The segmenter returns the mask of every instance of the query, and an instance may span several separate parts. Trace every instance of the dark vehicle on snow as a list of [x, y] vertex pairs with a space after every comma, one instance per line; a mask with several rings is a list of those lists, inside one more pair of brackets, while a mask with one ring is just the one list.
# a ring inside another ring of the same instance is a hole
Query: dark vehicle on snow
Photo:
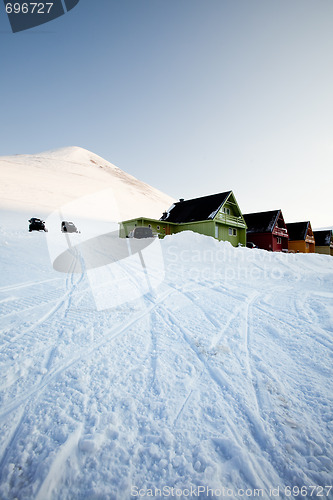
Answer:
[[32, 218], [28, 221], [29, 223], [29, 232], [34, 231], [42, 231], [46, 232], [48, 231], [45, 226], [45, 222], [38, 218]]
[[62, 221], [61, 226], [61, 231], [64, 232], [73, 233], [77, 233], [79, 232], [77, 228], [73, 222], [66, 221]]
[[152, 229], [148, 227], [143, 227], [145, 226], [141, 227], [137, 227], [132, 230], [128, 235], [127, 238], [135, 238], [139, 239], [146, 238], [154, 238], [154, 235]]
[[258, 248], [257, 245], [256, 245], [252, 242], [247, 242], [246, 246], [249, 248], [255, 249], [253, 248]]

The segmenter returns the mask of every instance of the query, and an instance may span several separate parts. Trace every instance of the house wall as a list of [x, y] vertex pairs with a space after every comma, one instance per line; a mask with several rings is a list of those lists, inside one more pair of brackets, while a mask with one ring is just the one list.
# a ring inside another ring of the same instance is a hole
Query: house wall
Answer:
[[305, 240], [306, 246], [306, 253], [314, 253], [315, 251], [315, 240], [311, 225], [309, 222], [309, 225], [307, 233]]
[[304, 240], [290, 240], [288, 243], [288, 250], [295, 253], [299, 252], [303, 253], [307, 253], [305, 242]]
[[288, 243], [288, 249], [289, 251], [305, 253], [314, 253], [315, 251], [315, 245], [306, 241], [302, 240], [290, 240]]
[[306, 237], [305, 241], [306, 247], [306, 253], [314, 253], [315, 251], [315, 240], [312, 231], [313, 230], [309, 231], [307, 236]]
[[273, 241], [272, 234], [270, 233], [247, 233], [247, 242], [251, 242], [258, 246], [259, 248], [267, 250], [273, 250]]
[[163, 221], [152, 219], [148, 219], [141, 218], [135, 219], [129, 221], [121, 222], [119, 232], [119, 237], [123, 238], [127, 237], [130, 232], [136, 227], [143, 227], [141, 226], [151, 227], [154, 233], [158, 235], [161, 238], [169, 234], [173, 234], [172, 225]]
[[214, 221], [204, 221], [200, 222], [196, 222], [184, 224], [175, 225], [171, 228], [173, 233], [177, 233], [188, 230], [209, 236], [215, 237], [215, 225]]
[[133, 223], [127, 222], [121, 222], [119, 228], [119, 237], [121, 238], [125, 238], [134, 227], [134, 221]]
[[227, 201], [223, 206], [220, 211], [222, 213], [226, 213], [223, 210], [223, 208], [228, 208], [230, 210], [230, 214], [231, 216], [235, 216], [238, 215], [238, 211], [236, 214], [236, 209], [235, 205]]
[[164, 221], [154, 220], [143, 220], [143, 224], [141, 225], [147, 226], [152, 228], [154, 234], [158, 234], [159, 238], [163, 238], [167, 235], [172, 234], [173, 232], [170, 228], [170, 224], [165, 223]]
[[[238, 247], [239, 243], [243, 245], [244, 247], [246, 244], [246, 228], [236, 227], [232, 225], [226, 225], [219, 223], [215, 223], [218, 228], [218, 240], [221, 241], [229, 241], [233, 246]], [[234, 229], [236, 229], [237, 233], [237, 234], [238, 235], [234, 236], [229, 235], [229, 228]]]
[[310, 243], [306, 242], [307, 252], [308, 253], [315, 253], [315, 245], [314, 243]]
[[278, 243], [277, 236], [270, 233], [247, 233], [247, 241], [256, 244], [259, 248], [264, 249], [270, 251], [277, 251], [288, 250], [288, 238], [280, 236], [281, 240], [281, 243]]
[[[218, 228], [218, 240], [229, 241], [232, 245], [236, 247], [240, 244], [244, 246], [246, 245], [246, 224], [237, 205], [231, 201], [227, 201], [220, 210], [216, 216], [214, 220], [217, 228]], [[229, 228], [235, 230], [236, 230], [236, 235], [229, 235]], [[229, 209], [230, 213], [228, 214], [222, 210], [225, 209]]]
[[333, 249], [329, 249], [331, 248], [328, 246], [317, 246], [316, 244], [315, 249], [315, 253], [330, 255], [333, 255]]
[[245, 248], [246, 244], [246, 228], [244, 228], [240, 230], [240, 242]]
[[[276, 251], [288, 250], [288, 238], [279, 236], [273, 234], [272, 236], [273, 250], [273, 251], [278, 252]], [[281, 243], [278, 243], [278, 238], [282, 239], [281, 240]]]

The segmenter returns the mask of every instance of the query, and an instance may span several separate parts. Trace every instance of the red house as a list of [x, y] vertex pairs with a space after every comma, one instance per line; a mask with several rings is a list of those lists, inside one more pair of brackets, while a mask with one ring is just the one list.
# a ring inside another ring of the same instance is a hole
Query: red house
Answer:
[[273, 211], [261, 212], [257, 213], [243, 214], [243, 216], [247, 225], [247, 241], [248, 243], [252, 242], [260, 248], [272, 251], [288, 251], [288, 232], [281, 210], [277, 210]]

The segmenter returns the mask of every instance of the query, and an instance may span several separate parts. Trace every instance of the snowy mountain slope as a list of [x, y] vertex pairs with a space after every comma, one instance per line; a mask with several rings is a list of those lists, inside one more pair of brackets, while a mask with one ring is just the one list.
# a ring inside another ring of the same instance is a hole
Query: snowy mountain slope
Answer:
[[[120, 219], [124, 219], [141, 216], [158, 218], [174, 201], [171, 197], [140, 181], [93, 153], [78, 147], [70, 147], [33, 155], [18, 155], [0, 158], [0, 207], [11, 210], [31, 210], [31, 215], [46, 214], [84, 196], [108, 189], [112, 191], [112, 196], [116, 201]], [[100, 218], [108, 216], [101, 210]], [[81, 215], [89, 216], [89, 209]]]
[[96, 311], [93, 293], [86, 274], [58, 274], [51, 266], [44, 234], [6, 227], [2, 223], [0, 230], [1, 265], [0, 302], [1, 325], [0, 392], [0, 498], [49, 500], [150, 498], [158, 487], [166, 496], [212, 498], [211, 488], [217, 497], [241, 496], [241, 489], [262, 489], [261, 498], [271, 498], [270, 489], [279, 487], [278, 498], [288, 498], [288, 486], [308, 488], [307, 498], [317, 493], [332, 499], [332, 492], [324, 488], [331, 484], [333, 467], [332, 372], [333, 330], [333, 258], [322, 255], [287, 255], [239, 248], [196, 234], [187, 232], [165, 238], [161, 243], [165, 268], [165, 279], [158, 288], [136, 300], [101, 311]]

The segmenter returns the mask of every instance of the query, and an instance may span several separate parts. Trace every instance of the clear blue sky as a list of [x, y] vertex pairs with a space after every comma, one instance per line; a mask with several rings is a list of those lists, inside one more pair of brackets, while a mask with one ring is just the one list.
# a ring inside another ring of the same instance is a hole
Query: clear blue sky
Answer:
[[64, 16], [38, 28], [12, 35], [2, 3], [0, 13], [1, 100], [0, 155], [34, 153], [71, 145], [84, 147], [112, 162], [125, 171], [175, 197], [189, 198], [232, 189], [244, 213], [281, 208], [288, 222], [310, 219], [315, 227], [333, 224], [332, 195], [333, 173], [333, 0], [80, 0], [78, 6]]

